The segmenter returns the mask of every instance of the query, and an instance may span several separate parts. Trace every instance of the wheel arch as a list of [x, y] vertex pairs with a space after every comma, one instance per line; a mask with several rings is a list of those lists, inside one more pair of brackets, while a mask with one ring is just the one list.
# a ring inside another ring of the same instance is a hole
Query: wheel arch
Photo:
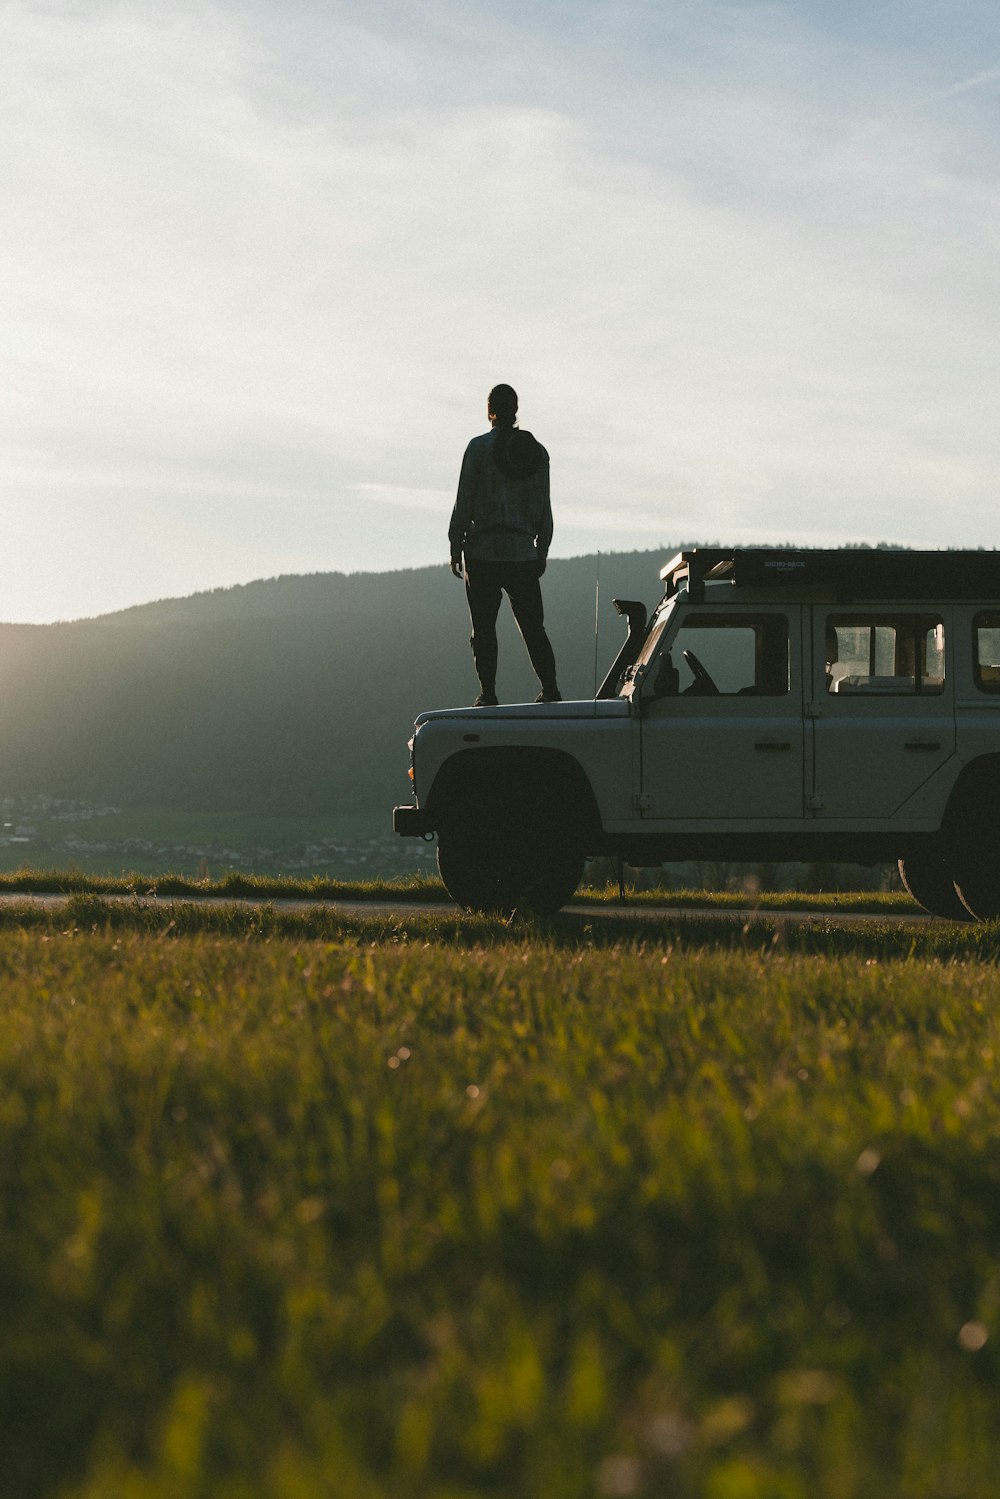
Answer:
[[452, 811], [474, 800], [488, 815], [507, 816], [516, 806], [534, 816], [543, 813], [555, 823], [571, 818], [587, 845], [601, 838], [602, 827], [598, 804], [588, 777], [579, 761], [565, 750], [536, 747], [486, 747], [455, 751], [438, 769], [425, 803], [433, 826], [439, 828]]

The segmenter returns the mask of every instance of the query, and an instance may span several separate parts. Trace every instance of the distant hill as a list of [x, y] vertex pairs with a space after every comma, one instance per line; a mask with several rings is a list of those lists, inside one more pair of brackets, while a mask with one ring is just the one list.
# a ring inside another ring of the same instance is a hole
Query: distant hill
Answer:
[[[380, 817], [408, 794], [406, 742], [416, 715], [425, 709], [471, 702], [478, 688], [472, 665], [464, 590], [443, 565], [383, 574], [321, 574], [278, 578], [140, 606], [88, 621], [42, 626], [0, 625], [0, 796], [38, 794], [135, 806], [282, 814], [364, 812]], [[593, 695], [596, 556], [551, 561], [543, 583], [547, 619], [564, 697]], [[614, 595], [642, 598], [651, 606], [660, 595], [659, 569], [673, 547], [601, 556], [599, 673], [602, 677], [625, 633], [610, 604]], [[530, 701], [538, 688], [505, 605], [502, 616], [499, 691], [502, 701]]]

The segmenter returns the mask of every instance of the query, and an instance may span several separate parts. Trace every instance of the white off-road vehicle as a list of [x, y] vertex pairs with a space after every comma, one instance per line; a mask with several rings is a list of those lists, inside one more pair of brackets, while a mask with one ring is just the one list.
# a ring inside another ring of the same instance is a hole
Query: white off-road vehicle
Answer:
[[554, 911], [573, 895], [588, 855], [612, 855], [639, 867], [686, 859], [898, 862], [906, 887], [927, 911], [957, 920], [1000, 916], [1000, 553], [867, 550], [819, 551], [699, 548], [679, 553], [660, 571], [665, 592], [650, 619], [639, 602], [614, 601], [630, 627], [625, 644], [593, 700], [434, 711], [419, 716], [410, 746], [415, 804], [394, 809], [394, 829], [403, 836], [437, 834], [440, 875], [455, 901], [469, 909]]

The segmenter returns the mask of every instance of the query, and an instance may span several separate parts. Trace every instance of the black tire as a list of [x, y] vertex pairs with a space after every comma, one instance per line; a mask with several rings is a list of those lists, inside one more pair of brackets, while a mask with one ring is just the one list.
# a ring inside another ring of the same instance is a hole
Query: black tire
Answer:
[[897, 861], [901, 882], [913, 899], [931, 914], [956, 921], [969, 921], [974, 913], [964, 903], [944, 859], [932, 853], [920, 853]]
[[951, 798], [945, 821], [949, 858], [954, 874], [957, 893], [972, 916], [981, 921], [995, 920], [1000, 914], [1000, 757], [990, 757], [969, 768]]
[[438, 835], [437, 862], [440, 875], [446, 889], [458, 905], [466, 910], [480, 913], [509, 915], [516, 908], [517, 878], [500, 838], [487, 831], [456, 823], [442, 825]]
[[507, 828], [480, 825], [456, 819], [442, 826], [438, 838], [437, 862], [441, 878], [451, 897], [464, 909], [481, 913], [508, 915], [516, 909], [541, 914], [552, 914], [570, 899], [582, 877], [586, 857], [573, 841], [560, 834], [548, 835], [516, 824]]
[[534, 866], [527, 884], [521, 892], [519, 902], [521, 908], [540, 915], [553, 914], [571, 899], [581, 880], [585, 865], [585, 856], [582, 851], [568, 843], [558, 842], [549, 847], [534, 860]]
[[956, 892], [967, 911], [973, 917], [981, 921], [993, 920], [1000, 916], [1000, 869], [995, 861], [975, 860], [961, 867], [955, 881]]

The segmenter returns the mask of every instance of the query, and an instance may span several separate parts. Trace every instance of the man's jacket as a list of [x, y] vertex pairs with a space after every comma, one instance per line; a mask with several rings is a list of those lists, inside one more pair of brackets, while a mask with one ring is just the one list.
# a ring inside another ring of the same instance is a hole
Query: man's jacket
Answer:
[[463, 552], [467, 560], [496, 561], [525, 561], [546, 559], [553, 534], [549, 484], [549, 454], [529, 433], [512, 427], [496, 427], [469, 442], [463, 458], [457, 494], [449, 528], [451, 556], [456, 560]]

